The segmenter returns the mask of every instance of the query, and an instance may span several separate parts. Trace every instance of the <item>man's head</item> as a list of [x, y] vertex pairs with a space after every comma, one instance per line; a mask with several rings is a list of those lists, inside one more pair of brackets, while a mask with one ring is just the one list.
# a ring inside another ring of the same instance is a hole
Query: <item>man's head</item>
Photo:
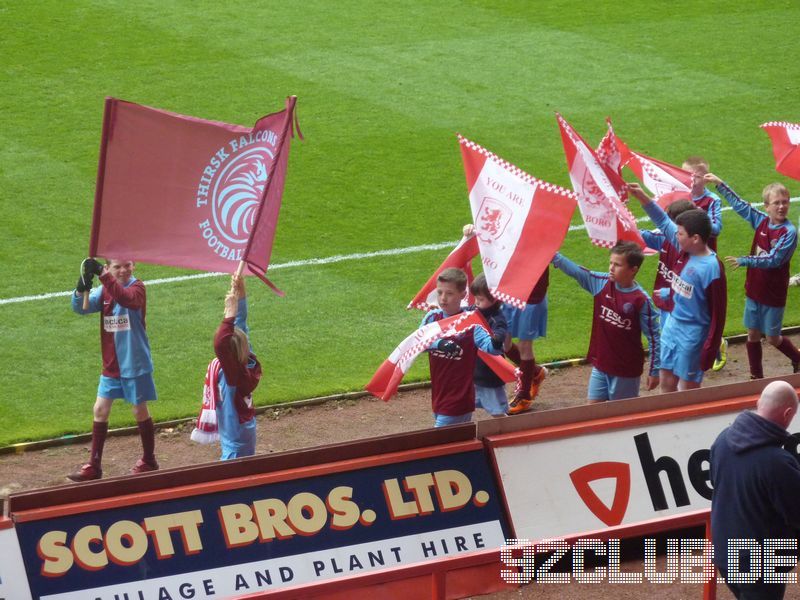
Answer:
[[485, 274], [481, 273], [476, 277], [470, 285], [470, 290], [475, 299], [475, 305], [480, 309], [488, 309], [496, 302], [489, 289]]
[[636, 275], [644, 259], [642, 249], [635, 243], [631, 241], [620, 241], [610, 250], [609, 271], [610, 279], [622, 287], [630, 287], [633, 283]]
[[461, 311], [461, 301], [465, 295], [467, 284], [467, 278], [466, 274], [463, 270], [456, 268], [447, 268], [442, 271], [437, 278], [437, 300], [440, 307], [443, 311], [449, 315], [456, 314]]
[[135, 264], [132, 260], [124, 259], [108, 258], [106, 262], [108, 270], [111, 274], [120, 284], [125, 285], [130, 281], [133, 271], [135, 268]]
[[756, 413], [760, 416], [778, 425], [784, 429], [787, 429], [798, 410], [798, 397], [794, 387], [784, 381], [774, 381], [767, 385], [763, 390], [757, 402]]
[[710, 219], [706, 212], [700, 209], [695, 208], [685, 211], [676, 217], [675, 222], [678, 227], [678, 242], [681, 250], [693, 254], [698, 254], [705, 251], [708, 240], [711, 234], [711, 224]]
[[790, 204], [790, 195], [788, 190], [783, 184], [775, 182], [767, 185], [764, 189], [762, 193], [765, 209], [769, 217], [772, 224], [778, 224], [786, 221]]
[[693, 196], [700, 196], [703, 192], [705, 185], [704, 177], [709, 171], [709, 164], [705, 159], [699, 156], [690, 156], [682, 163], [682, 168], [692, 174], [691, 189]]

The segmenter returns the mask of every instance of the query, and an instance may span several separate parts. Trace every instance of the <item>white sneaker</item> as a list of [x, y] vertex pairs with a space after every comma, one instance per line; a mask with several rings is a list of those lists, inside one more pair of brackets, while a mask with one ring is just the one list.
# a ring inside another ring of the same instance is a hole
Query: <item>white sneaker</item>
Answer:
[[795, 275], [789, 278], [789, 286], [800, 286], [800, 273], [799, 273]]

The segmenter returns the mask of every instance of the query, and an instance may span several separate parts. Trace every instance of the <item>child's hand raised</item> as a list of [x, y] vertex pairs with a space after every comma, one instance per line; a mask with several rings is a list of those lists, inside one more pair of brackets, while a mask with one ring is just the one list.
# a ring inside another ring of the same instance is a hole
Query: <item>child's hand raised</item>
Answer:
[[718, 177], [712, 173], [706, 173], [703, 178], [706, 183], [710, 183], [716, 185], [721, 184], [722, 180]]
[[462, 232], [464, 237], [468, 237], [474, 234], [475, 229], [473, 224], [467, 224], [463, 226]]
[[231, 292], [239, 299], [244, 298], [246, 294], [244, 278], [243, 276], [232, 275], [231, 282]]
[[628, 183], [627, 186], [629, 193], [642, 203], [645, 204], [653, 201], [641, 187], [638, 183]]

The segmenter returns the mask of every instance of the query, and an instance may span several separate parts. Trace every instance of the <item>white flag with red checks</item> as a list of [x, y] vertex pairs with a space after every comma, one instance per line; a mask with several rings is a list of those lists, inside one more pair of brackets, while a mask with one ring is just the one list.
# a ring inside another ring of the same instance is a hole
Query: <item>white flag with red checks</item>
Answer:
[[[618, 175], [622, 180], [622, 175], [621, 170], [625, 163], [630, 157], [623, 152], [628, 148], [619, 142], [613, 129], [610, 119], [606, 118], [607, 132], [601, 140], [595, 152], [598, 161], [607, 169]], [[621, 197], [624, 202], [627, 201], [627, 189], [623, 189]]]
[[[478, 310], [460, 313], [428, 324], [416, 330], [401, 342], [388, 358], [381, 365], [365, 388], [371, 394], [386, 401], [395, 395], [403, 376], [411, 367], [415, 359], [440, 339], [461, 335], [477, 327], [482, 327], [490, 332], [488, 325]], [[500, 356], [479, 352], [479, 356], [506, 382], [514, 381], [515, 377], [513, 366]]]
[[601, 163], [594, 152], [583, 139], [561, 115], [557, 113], [557, 117], [573, 188], [577, 194], [578, 204], [590, 239], [595, 245], [611, 248], [620, 240], [632, 240], [644, 249], [645, 245], [636, 225], [635, 218], [623, 202], [626, 197], [626, 185], [621, 176]]
[[771, 139], [776, 166], [776, 171], [794, 179], [800, 180], [800, 124], [785, 122], [769, 122], [761, 125]]
[[681, 199], [691, 200], [691, 173], [673, 165], [631, 150], [617, 137], [617, 144], [621, 149], [623, 156], [627, 156], [628, 160], [623, 165], [631, 169], [644, 186], [654, 195], [655, 199], [661, 207], [665, 208], [675, 201]]
[[[471, 235], [462, 238], [457, 245], [408, 305], [407, 309], [415, 308], [427, 311], [438, 307], [436, 285], [438, 276], [444, 269], [453, 267], [464, 270], [467, 275], [468, 285], [473, 281], [472, 260], [479, 252], [476, 235]], [[466, 301], [467, 305], [472, 304], [472, 296], [468, 291]]]
[[525, 306], [535, 285], [565, 238], [576, 203], [574, 194], [565, 189], [533, 177], [479, 145], [459, 135], [459, 139], [474, 225], [484, 272], [490, 290], [494, 297], [504, 302], [521, 308]]

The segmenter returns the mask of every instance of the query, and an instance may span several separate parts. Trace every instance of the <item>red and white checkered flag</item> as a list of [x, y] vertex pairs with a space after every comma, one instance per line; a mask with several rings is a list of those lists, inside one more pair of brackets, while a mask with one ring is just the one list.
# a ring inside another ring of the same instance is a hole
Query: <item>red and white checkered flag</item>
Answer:
[[626, 197], [626, 185], [621, 176], [601, 163], [595, 153], [582, 138], [558, 112], [557, 117], [572, 184], [578, 199], [578, 204], [590, 239], [595, 245], [611, 248], [620, 240], [632, 240], [644, 249], [645, 245], [636, 225], [635, 218], [623, 202]]
[[574, 194], [563, 188], [537, 179], [477, 144], [459, 135], [459, 139], [474, 225], [484, 271], [490, 291], [500, 301], [523, 308], [535, 285], [565, 238], [576, 203]]
[[[407, 309], [415, 308], [426, 311], [438, 307], [436, 288], [437, 278], [444, 269], [453, 267], [464, 270], [467, 275], [468, 285], [473, 281], [472, 260], [479, 252], [477, 239], [473, 234], [462, 238], [457, 245], [408, 305]], [[472, 304], [472, 296], [468, 291], [466, 305]]]
[[776, 166], [776, 171], [794, 179], [800, 180], [800, 124], [785, 122], [769, 122], [761, 125], [771, 139]]
[[631, 150], [617, 137], [617, 142], [629, 158], [623, 165], [632, 170], [636, 176], [642, 183], [654, 196], [659, 205], [664, 209], [676, 200], [682, 199], [691, 200], [691, 173], [673, 165]]

